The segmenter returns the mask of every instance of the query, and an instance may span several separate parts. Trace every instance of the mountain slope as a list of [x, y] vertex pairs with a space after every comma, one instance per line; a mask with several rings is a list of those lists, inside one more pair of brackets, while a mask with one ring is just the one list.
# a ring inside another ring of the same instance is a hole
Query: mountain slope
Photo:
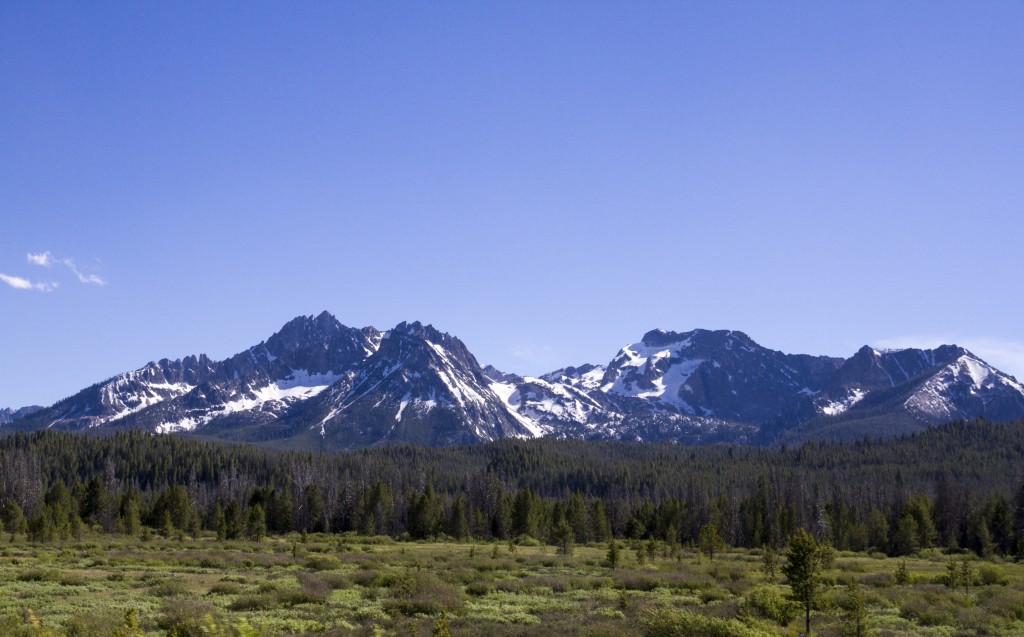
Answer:
[[351, 448], [389, 442], [406, 442], [429, 445], [469, 444], [509, 437], [534, 437], [544, 433], [532, 423], [509, 412], [502, 401], [493, 391], [480, 365], [461, 341], [430, 326], [415, 322], [400, 324], [384, 335], [376, 352], [365, 360], [349, 378], [333, 386], [319, 398], [297, 419], [307, 423], [307, 428], [318, 432], [326, 448]]

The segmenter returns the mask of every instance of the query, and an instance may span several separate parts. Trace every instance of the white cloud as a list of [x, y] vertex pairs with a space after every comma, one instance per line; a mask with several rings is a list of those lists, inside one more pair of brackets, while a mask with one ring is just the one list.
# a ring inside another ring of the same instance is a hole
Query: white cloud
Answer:
[[50, 252], [49, 251], [39, 254], [33, 254], [31, 253], [27, 254], [27, 260], [32, 264], [47, 267], [52, 266], [55, 262]]
[[106, 285], [106, 281], [97, 275], [93, 274], [84, 274], [78, 270], [74, 263], [71, 259], [63, 259], [62, 263], [70, 269], [76, 276], [81, 283], [86, 284], [101, 285]]
[[90, 285], [106, 285], [106, 280], [95, 274], [86, 274], [79, 270], [73, 259], [69, 258], [55, 259], [49, 251], [37, 254], [29, 253], [26, 256], [29, 263], [35, 265], [46, 267], [50, 267], [56, 264], [62, 265], [66, 267], [75, 275], [79, 282]]
[[873, 343], [878, 347], [895, 349], [908, 347], [925, 348], [933, 348], [943, 344], [955, 344], [967, 349], [998, 369], [1015, 377], [1019, 380], [1024, 380], [1024, 342], [982, 336], [968, 337], [952, 335], [917, 335], [881, 339]]
[[0, 273], [0, 281], [15, 289], [34, 290], [45, 292], [50, 292], [59, 287], [59, 284], [54, 282], [33, 282], [22, 277], [12, 276]]

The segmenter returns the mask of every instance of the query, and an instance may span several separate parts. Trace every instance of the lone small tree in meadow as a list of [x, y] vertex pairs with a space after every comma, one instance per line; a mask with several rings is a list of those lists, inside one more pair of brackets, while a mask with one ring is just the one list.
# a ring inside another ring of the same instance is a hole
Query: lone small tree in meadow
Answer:
[[761, 570], [767, 580], [770, 581], [775, 581], [778, 565], [778, 554], [771, 545], [764, 545], [762, 555], [762, 563]]
[[452, 637], [452, 634], [449, 629], [445, 612], [442, 611], [440, 618], [434, 626], [432, 630], [432, 637]]
[[859, 585], [851, 580], [847, 586], [847, 594], [844, 603], [844, 634], [850, 637], [866, 637], [870, 634], [867, 622], [868, 615], [865, 600]]
[[894, 574], [895, 585], [904, 586], [910, 583], [910, 576], [905, 559], [901, 560]]
[[554, 533], [554, 538], [557, 548], [558, 553], [565, 558], [571, 557], [574, 551], [575, 545], [575, 536], [573, 530], [568, 521], [563, 518], [556, 527]]
[[959, 575], [959, 579], [964, 588], [964, 593], [965, 595], [969, 594], [969, 588], [974, 582], [975, 573], [970, 563], [969, 558], [965, 556], [960, 564]]
[[725, 545], [724, 539], [720, 536], [716, 525], [712, 523], [707, 523], [701, 527], [699, 535], [699, 542], [701, 551], [708, 555], [709, 560], [713, 561], [716, 553], [721, 551]]
[[608, 545], [608, 549], [606, 557], [607, 564], [609, 568], [614, 569], [618, 568], [621, 560], [620, 549], [617, 542], [613, 539], [611, 539]]
[[803, 606], [805, 613], [805, 635], [810, 636], [810, 619], [811, 611], [819, 592], [820, 555], [817, 544], [812, 536], [802, 529], [798, 529], [797, 533], [790, 538], [786, 553], [787, 563], [782, 567], [782, 571], [785, 576], [792, 591], [792, 598]]

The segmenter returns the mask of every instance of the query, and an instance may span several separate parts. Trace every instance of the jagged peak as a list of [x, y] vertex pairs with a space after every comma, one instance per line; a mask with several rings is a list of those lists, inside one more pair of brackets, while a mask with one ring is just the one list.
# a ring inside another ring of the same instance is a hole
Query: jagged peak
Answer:
[[854, 357], [880, 358], [883, 353], [869, 345], [864, 345], [854, 354]]
[[546, 380], [557, 379], [561, 377], [575, 378], [583, 375], [595, 370], [599, 370], [604, 371], [605, 366], [586, 363], [578, 366], [569, 366], [552, 371], [541, 376], [542, 379]]
[[403, 321], [390, 330], [385, 336], [385, 338], [391, 338], [398, 335], [412, 337], [421, 340], [432, 342], [436, 344], [442, 344], [446, 346], [455, 342], [459, 342], [457, 338], [445, 332], [438, 330], [431, 324], [424, 324], [419, 321], [407, 322]]
[[698, 328], [685, 332], [676, 332], [659, 328], [647, 332], [640, 341], [643, 345], [649, 347], [657, 347], [697, 340], [714, 344], [726, 345], [731, 342], [736, 342], [742, 345], [757, 345], [745, 332], [734, 330], [711, 330]]
[[487, 365], [481, 369], [485, 377], [494, 382], [522, 382], [523, 378], [516, 374], [503, 372], [492, 365]]
[[681, 342], [692, 336], [694, 332], [684, 333], [679, 333], [659, 328], [647, 332], [640, 341], [646, 346], [651, 347], [669, 345]]

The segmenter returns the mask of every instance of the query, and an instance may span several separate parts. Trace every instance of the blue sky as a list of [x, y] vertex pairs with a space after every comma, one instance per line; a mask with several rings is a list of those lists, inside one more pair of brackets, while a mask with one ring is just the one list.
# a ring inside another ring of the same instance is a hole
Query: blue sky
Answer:
[[603, 363], [649, 329], [737, 328], [773, 350], [848, 356], [865, 343], [882, 346], [962, 344], [1019, 378], [1024, 377], [1021, 259], [1024, 219], [1024, 3], [1020, 2], [563, 2], [272, 3], [0, 2], [0, 407], [52, 402], [92, 383], [155, 359], [201, 353], [221, 359], [265, 339], [293, 316], [329, 310], [347, 325], [387, 328], [405, 319], [426, 321], [463, 339], [482, 362], [519, 373], [539, 373], [570, 364]]

